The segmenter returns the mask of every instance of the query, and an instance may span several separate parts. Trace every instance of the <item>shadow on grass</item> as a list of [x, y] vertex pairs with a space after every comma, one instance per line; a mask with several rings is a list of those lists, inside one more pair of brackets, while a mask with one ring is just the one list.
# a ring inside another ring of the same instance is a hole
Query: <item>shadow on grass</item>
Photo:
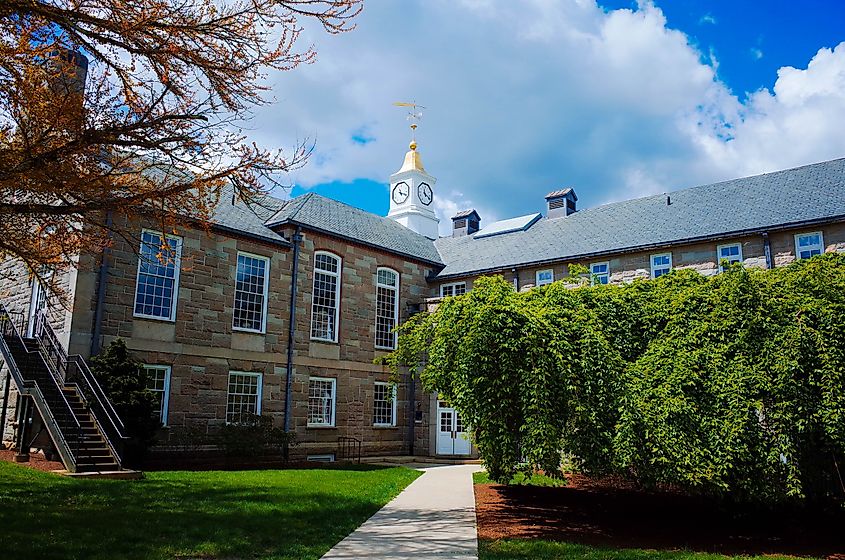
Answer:
[[476, 490], [480, 539], [538, 539], [621, 549], [683, 550], [725, 554], [768, 554], [825, 557], [838, 557], [845, 553], [845, 511], [814, 511], [783, 507], [774, 509], [732, 507], [714, 500], [671, 493], [649, 492], [616, 488], [596, 488], [477, 485]]
[[10, 471], [0, 466], [0, 523], [4, 542], [14, 545], [0, 548], [0, 557], [60, 559], [244, 558], [315, 559], [357, 527], [419, 474], [405, 469], [365, 469], [226, 472], [190, 472], [150, 473], [144, 481], [116, 481], [72, 480], [43, 473]]

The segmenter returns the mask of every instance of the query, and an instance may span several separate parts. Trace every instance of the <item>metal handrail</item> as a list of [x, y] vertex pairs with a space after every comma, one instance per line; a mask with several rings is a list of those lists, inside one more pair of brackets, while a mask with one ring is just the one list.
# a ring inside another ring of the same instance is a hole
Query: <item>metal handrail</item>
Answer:
[[[50, 369], [40, 353], [31, 351], [27, 348], [21, 335], [11, 318], [14, 313], [10, 312], [0, 302], [0, 350], [20, 391], [31, 396], [43, 419], [50, 435], [68, 470], [75, 471], [80, 444], [82, 440], [82, 428], [63, 392], [51, 373], [51, 377], [55, 385], [49, 388], [53, 390], [53, 401], [56, 406], [64, 405], [64, 421], [59, 420], [37, 379], [25, 379], [11, 350], [6, 343], [6, 336], [16, 338], [25, 353], [27, 364], [36, 356]], [[71, 433], [65, 432], [75, 432], [75, 442], [70, 441]]]

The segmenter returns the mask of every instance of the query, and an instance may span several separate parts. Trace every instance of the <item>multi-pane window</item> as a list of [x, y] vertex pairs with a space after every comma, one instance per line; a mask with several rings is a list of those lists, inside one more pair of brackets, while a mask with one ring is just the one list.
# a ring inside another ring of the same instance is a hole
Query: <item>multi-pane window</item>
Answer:
[[608, 262], [603, 262], [599, 263], [591, 263], [590, 268], [591, 280], [591, 284], [595, 285], [598, 284], [608, 284], [610, 274]]
[[239, 423], [244, 415], [260, 415], [261, 408], [262, 377], [260, 373], [230, 372], [229, 376], [226, 417], [227, 423]]
[[308, 416], [307, 421], [309, 426], [334, 426], [335, 422], [335, 394], [336, 380], [329, 378], [310, 377], [309, 382], [308, 407]]
[[376, 382], [374, 386], [373, 417], [373, 424], [377, 426], [396, 426], [396, 386], [392, 384], [383, 382]]
[[719, 270], [722, 273], [726, 267], [722, 265], [726, 260], [728, 266], [729, 266], [735, 263], [740, 263], [743, 261], [741, 243], [734, 243], [732, 244], [721, 245], [717, 247]]
[[459, 283], [443, 284], [440, 288], [440, 293], [441, 297], [454, 296], [462, 295], [466, 293], [466, 282], [460, 282]]
[[156, 365], [145, 365], [144, 368], [147, 378], [147, 389], [152, 392], [155, 398], [155, 406], [154, 415], [160, 421], [162, 425], [167, 425], [167, 421], [169, 398], [170, 375], [171, 371], [170, 366]]
[[269, 275], [269, 258], [243, 253], [239, 253], [237, 257], [237, 263], [233, 320], [233, 328], [239, 330], [245, 330], [257, 332], [264, 332], [266, 321], [267, 294]]
[[554, 280], [554, 275], [553, 270], [549, 269], [550, 270], [545, 270], [537, 271], [536, 276], [536, 286], [540, 286], [552, 283]]
[[395, 348], [396, 336], [394, 329], [398, 323], [399, 300], [399, 275], [391, 269], [379, 268], [377, 272], [376, 285], [376, 321], [375, 346], [379, 348], [391, 349]]
[[812, 233], [795, 235], [796, 255], [797, 259], [804, 259], [824, 253], [824, 246], [822, 232], [814, 232]]
[[315, 253], [314, 273], [314, 283], [312, 303], [311, 338], [319, 340], [337, 342], [337, 328], [339, 309], [341, 261], [337, 256], [323, 252]]
[[671, 272], [672, 266], [672, 257], [671, 253], [666, 253], [662, 254], [656, 254], [651, 256], [651, 272], [652, 278], [657, 278]]
[[135, 298], [134, 314], [139, 317], [170, 320], [175, 320], [181, 245], [181, 240], [177, 237], [144, 230], [141, 235], [141, 241]]

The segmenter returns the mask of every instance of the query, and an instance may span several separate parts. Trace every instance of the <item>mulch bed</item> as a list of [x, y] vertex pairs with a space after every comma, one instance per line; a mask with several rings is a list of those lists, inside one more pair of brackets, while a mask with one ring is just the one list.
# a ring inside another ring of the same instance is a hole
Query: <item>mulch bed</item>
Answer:
[[[65, 470], [64, 465], [60, 462], [46, 460], [41, 454], [31, 453], [29, 462], [23, 463], [15, 463], [17, 464], [38, 470], [48, 472], [58, 470]], [[0, 461], [14, 462], [15, 451], [0, 449]]]
[[507, 538], [544, 539], [618, 548], [638, 548], [658, 550], [689, 550], [727, 554], [774, 554], [823, 557], [845, 560], [845, 508], [828, 513], [784, 508], [777, 510], [746, 508], [741, 510], [717, 501], [670, 491], [649, 492], [613, 479], [594, 480], [580, 475], [570, 475], [566, 487], [505, 486], [492, 484], [475, 485], [479, 539], [493, 540]]

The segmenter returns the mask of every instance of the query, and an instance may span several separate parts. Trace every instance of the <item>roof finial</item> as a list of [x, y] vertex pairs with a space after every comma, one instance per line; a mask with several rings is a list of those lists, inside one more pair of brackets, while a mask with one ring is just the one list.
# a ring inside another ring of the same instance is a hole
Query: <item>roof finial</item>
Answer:
[[410, 150], [415, 151], [417, 147], [415, 132], [418, 126], [417, 122], [421, 119], [423, 114], [420, 109], [425, 109], [425, 107], [418, 104], [415, 102], [395, 102], [393, 106], [408, 107], [408, 113], [406, 117], [407, 120], [411, 121], [410, 127], [411, 129], [411, 141], [409, 145]]

